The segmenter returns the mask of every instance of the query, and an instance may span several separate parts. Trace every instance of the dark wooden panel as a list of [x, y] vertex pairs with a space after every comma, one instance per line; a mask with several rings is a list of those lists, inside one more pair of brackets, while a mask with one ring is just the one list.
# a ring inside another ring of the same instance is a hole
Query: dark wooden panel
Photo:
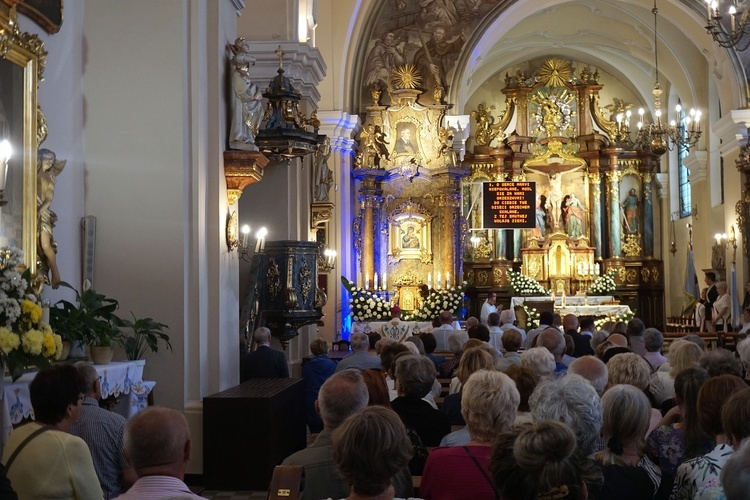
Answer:
[[306, 447], [304, 382], [300, 379], [254, 379], [216, 394], [204, 398], [203, 439], [204, 481], [207, 489], [232, 490], [267, 490], [275, 466], [292, 453]]

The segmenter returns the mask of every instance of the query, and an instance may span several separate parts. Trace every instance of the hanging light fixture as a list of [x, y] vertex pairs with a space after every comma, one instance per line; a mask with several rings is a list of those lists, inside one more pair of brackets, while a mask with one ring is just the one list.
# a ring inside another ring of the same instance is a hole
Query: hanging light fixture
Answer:
[[654, 6], [652, 10], [654, 17], [654, 24], [655, 84], [652, 92], [654, 97], [654, 123], [645, 123], [644, 118], [645, 111], [642, 107], [639, 111], [638, 134], [636, 144], [639, 148], [648, 149], [657, 156], [661, 156], [668, 150], [673, 150], [675, 146], [688, 150], [696, 145], [701, 135], [700, 122], [701, 114], [700, 110], [691, 109], [688, 116], [681, 118], [682, 112], [681, 104], [676, 105], [677, 121], [673, 120], [666, 124], [662, 122], [661, 99], [663, 92], [659, 82], [658, 53], [658, 34], [657, 27], [658, 9], [654, 0]]
[[720, 2], [717, 0], [706, 0], [706, 5], [707, 9], [706, 18], [707, 23], [706, 29], [716, 43], [725, 48], [734, 48], [739, 51], [745, 51], [750, 45], [750, 34], [750, 16], [749, 11], [750, 3], [746, 0], [743, 1], [731, 0], [730, 4], [726, 11], [729, 16], [729, 25], [727, 30], [727, 23], [722, 21], [724, 18], [720, 12]]

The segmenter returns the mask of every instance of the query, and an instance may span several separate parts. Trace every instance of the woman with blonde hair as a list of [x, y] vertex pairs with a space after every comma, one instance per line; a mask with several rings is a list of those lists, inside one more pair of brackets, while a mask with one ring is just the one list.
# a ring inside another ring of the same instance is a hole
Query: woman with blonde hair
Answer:
[[686, 369], [699, 366], [699, 360], [703, 352], [695, 343], [682, 339], [678, 339], [671, 344], [667, 358], [669, 359], [670, 371], [657, 371], [652, 378], [650, 386], [650, 391], [653, 396], [655, 405], [659, 407], [667, 400], [673, 397], [675, 376]]
[[603, 417], [602, 432], [605, 438], [606, 448], [595, 455], [596, 460], [601, 464], [604, 477], [604, 482], [601, 497], [611, 500], [621, 500], [660, 498], [665, 494], [661, 490], [661, 470], [642, 452], [651, 409], [648, 399], [642, 391], [631, 385], [621, 384], [610, 388], [602, 397]]
[[469, 377], [462, 392], [462, 413], [467, 424], [470, 440], [465, 446], [455, 446], [435, 449], [431, 452], [426, 462], [419, 491], [420, 496], [427, 500], [450, 500], [463, 498], [480, 499], [491, 499], [497, 496], [494, 483], [489, 472], [489, 464], [492, 453], [492, 441], [497, 435], [510, 429], [515, 419], [516, 411], [520, 401], [520, 396], [514, 382], [506, 375], [496, 370], [480, 370]]
[[[648, 397], [651, 371], [647, 361], [639, 355], [634, 353], [629, 352], [616, 355], [611, 358], [607, 364], [608, 376], [608, 385], [611, 387], [620, 384], [627, 384], [635, 387], [642, 391]], [[650, 408], [650, 417], [648, 430], [644, 436], [645, 437], [654, 429], [655, 429], [662, 418], [661, 412], [653, 408]]]
[[473, 347], [465, 350], [458, 367], [456, 371], [456, 376], [451, 382], [450, 394], [445, 398], [442, 406], [442, 410], [449, 418], [452, 425], [465, 425], [461, 409], [461, 402], [462, 400], [461, 389], [464, 384], [472, 374], [480, 370], [495, 370], [495, 362], [487, 350], [481, 347]]

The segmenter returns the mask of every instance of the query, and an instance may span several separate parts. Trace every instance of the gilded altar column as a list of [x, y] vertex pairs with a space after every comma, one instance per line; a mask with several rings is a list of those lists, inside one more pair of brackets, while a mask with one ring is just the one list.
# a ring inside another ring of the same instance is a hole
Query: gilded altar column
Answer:
[[380, 170], [360, 170], [355, 172], [355, 177], [361, 181], [359, 192], [360, 213], [354, 225], [358, 225], [359, 241], [355, 242], [361, 258], [362, 287], [368, 276], [372, 285], [375, 271], [376, 230], [377, 212], [383, 201], [382, 196], [381, 181], [387, 172]]
[[620, 257], [621, 253], [621, 223], [619, 193], [619, 187], [621, 172], [614, 170], [607, 173], [608, 188], [607, 195], [609, 206], [609, 221], [610, 257]]
[[595, 259], [600, 259], [602, 256], [602, 242], [601, 238], [602, 224], [601, 189], [601, 176], [599, 172], [595, 172], [588, 175], [590, 196], [590, 204], [592, 216], [592, 242], [595, 249]]
[[437, 198], [442, 228], [442, 237], [441, 246], [442, 262], [440, 267], [444, 276], [451, 275], [451, 284], [456, 282], [458, 275], [456, 260], [458, 241], [456, 227], [458, 219], [460, 204], [460, 198], [458, 193], [441, 193]]
[[643, 198], [644, 230], [644, 253], [645, 257], [652, 258], [654, 255], [654, 232], [653, 209], [652, 184], [652, 174], [649, 172], [641, 172]]

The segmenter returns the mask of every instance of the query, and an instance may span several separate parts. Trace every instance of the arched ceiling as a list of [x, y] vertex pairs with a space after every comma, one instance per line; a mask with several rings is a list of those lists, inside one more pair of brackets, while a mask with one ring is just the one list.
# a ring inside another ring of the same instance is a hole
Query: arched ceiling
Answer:
[[[526, 60], [555, 56], [599, 68], [615, 77], [639, 97], [643, 104], [651, 104], [651, 90], [655, 81], [654, 56], [653, 3], [616, 0], [539, 0], [534, 2], [517, 2], [503, 11], [495, 11], [496, 18], [487, 20], [474, 34], [471, 53], [465, 50], [455, 72], [451, 101], [464, 104], [488, 79], [504, 74]], [[658, 21], [658, 46], [660, 81], [666, 92], [680, 97], [686, 106], [706, 107], [708, 103], [709, 76], [714, 78], [716, 85], [730, 95], [731, 106], [736, 105], [735, 98], [741, 97], [740, 87], [728, 57], [717, 63], [723, 49], [717, 51], [700, 24], [700, 16], [679, 4], [660, 3]], [[689, 25], [677, 25], [674, 20], [678, 18]]]
[[[481, 20], [471, 22], [473, 33], [467, 38], [453, 71], [449, 73], [450, 85], [446, 100], [456, 106], [454, 113], [468, 113], [464, 106], [484, 83], [503, 77], [525, 61], [549, 57], [558, 57], [598, 68], [619, 81], [644, 105], [652, 105], [651, 91], [655, 78], [654, 63], [653, 0], [461, 0], [454, 3], [458, 5], [480, 4], [486, 12]], [[699, 0], [658, 0], [658, 46], [660, 81], [667, 95], [678, 95], [686, 106], [706, 107], [721, 102], [723, 112], [745, 105], [745, 76], [736, 54], [713, 43], [703, 27], [705, 21], [701, 16], [703, 2]], [[361, 0], [358, 18], [350, 27], [359, 42], [348, 55], [355, 67], [347, 84], [355, 108], [361, 110], [369, 104], [363, 96], [364, 69], [367, 65], [373, 41], [381, 37], [385, 19], [392, 19], [396, 1]], [[404, 0], [417, 6], [416, 0]], [[712, 86], [718, 95], [714, 101]]]

